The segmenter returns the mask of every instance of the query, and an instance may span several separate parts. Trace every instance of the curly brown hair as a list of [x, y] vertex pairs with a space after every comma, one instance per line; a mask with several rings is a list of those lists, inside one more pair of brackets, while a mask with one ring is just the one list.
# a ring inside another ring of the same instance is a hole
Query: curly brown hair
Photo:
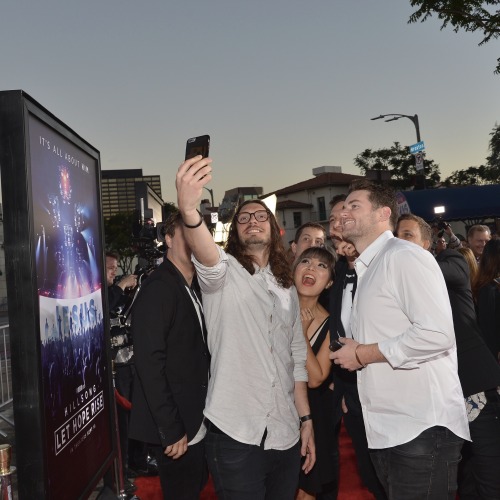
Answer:
[[236, 218], [243, 208], [250, 204], [260, 204], [269, 214], [269, 219], [271, 231], [271, 240], [269, 246], [269, 253], [268, 262], [271, 270], [278, 283], [284, 288], [290, 288], [293, 284], [293, 280], [292, 275], [281, 236], [280, 229], [275, 217], [269, 210], [263, 201], [256, 199], [244, 201], [238, 208], [233, 216], [227, 240], [225, 246], [226, 252], [236, 258], [241, 265], [252, 275], [255, 273], [254, 258], [246, 253], [246, 248], [241, 242], [238, 235]]

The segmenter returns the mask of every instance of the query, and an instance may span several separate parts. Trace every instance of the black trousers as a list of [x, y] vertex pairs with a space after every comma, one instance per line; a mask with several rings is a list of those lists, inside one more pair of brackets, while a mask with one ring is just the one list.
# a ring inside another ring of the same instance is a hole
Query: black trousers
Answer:
[[462, 461], [459, 467], [458, 483], [459, 487], [459, 495], [461, 500], [487, 500], [500, 499], [500, 397], [495, 389], [487, 392], [487, 403], [476, 419], [469, 424], [472, 442], [466, 441], [462, 449]]
[[151, 450], [157, 461], [160, 480], [164, 500], [198, 500], [203, 489], [208, 479], [208, 471], [206, 463], [204, 440], [196, 444], [188, 446], [187, 452], [182, 456], [175, 460], [165, 455], [163, 447], [157, 446], [151, 446]]

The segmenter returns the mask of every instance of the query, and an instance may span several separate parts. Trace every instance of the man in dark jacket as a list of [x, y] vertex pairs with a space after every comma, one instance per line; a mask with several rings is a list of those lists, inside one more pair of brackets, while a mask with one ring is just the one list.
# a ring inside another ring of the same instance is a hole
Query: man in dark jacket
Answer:
[[[436, 259], [445, 279], [451, 306], [457, 346], [458, 372], [467, 407], [472, 442], [465, 442], [462, 452], [463, 457], [459, 472], [459, 490], [460, 499], [499, 498], [500, 480], [498, 465], [500, 460], [500, 442], [497, 386], [500, 386], [500, 367], [482, 339], [476, 317], [470, 284], [469, 269], [464, 257], [456, 250], [446, 249], [439, 253]], [[426, 249], [430, 247], [431, 229], [423, 219], [412, 214], [404, 214], [399, 218], [396, 233], [398, 237], [411, 241]]]
[[165, 261], [148, 277], [136, 299], [132, 324], [136, 373], [133, 396], [129, 437], [151, 444], [157, 459], [164, 499], [187, 500], [197, 500], [207, 478], [203, 441], [206, 429], [202, 419], [209, 376], [209, 355], [206, 342], [206, 331], [190, 251], [184, 239], [182, 222], [179, 214], [174, 214], [164, 225], [165, 242], [168, 249]]
[[[131, 296], [126, 293], [137, 286], [137, 276], [133, 274], [124, 276], [116, 281], [119, 256], [113, 252], [106, 252], [106, 272], [108, 303], [111, 320], [111, 326], [110, 330], [112, 359], [115, 363], [114, 368], [115, 387], [119, 394], [128, 401], [131, 397], [133, 374], [133, 348], [125, 327], [120, 319], [122, 312], [130, 302]], [[129, 410], [118, 403], [116, 407], [118, 423], [118, 430], [120, 445], [120, 453], [124, 492], [133, 493], [137, 488], [130, 480], [128, 464], [129, 445], [128, 438]], [[109, 483], [108, 477], [105, 484]]]
[[110, 312], [126, 301], [126, 296], [124, 296], [125, 290], [135, 287], [137, 284], [137, 276], [133, 274], [123, 276], [116, 284], [115, 281], [116, 275], [118, 268], [118, 255], [113, 252], [106, 252], [106, 276], [108, 288], [108, 299]]

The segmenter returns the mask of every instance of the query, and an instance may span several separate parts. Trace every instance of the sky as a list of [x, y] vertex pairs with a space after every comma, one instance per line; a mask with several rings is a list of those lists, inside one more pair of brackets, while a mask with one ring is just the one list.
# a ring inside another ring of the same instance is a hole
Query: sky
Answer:
[[493, 74], [500, 48], [498, 40], [478, 48], [481, 35], [441, 30], [437, 18], [424, 23], [406, 24], [412, 10], [408, 0], [170, 0], [87, 0], [45, 1], [3, 0], [0, 21], [0, 90], [24, 90], [101, 152], [101, 169], [142, 168], [145, 175], [161, 175], [163, 200], [175, 202], [175, 173], [184, 156], [186, 138], [209, 133], [214, 176], [210, 185], [217, 205], [227, 190], [239, 186], [262, 186], [265, 193], [311, 178], [313, 168], [325, 165], [341, 166], [344, 173], [360, 174], [352, 160], [365, 149], [389, 147], [395, 140], [406, 146], [416, 143], [415, 125], [407, 118], [388, 123], [369, 119], [389, 112], [418, 116], [427, 156], [439, 165], [443, 179], [456, 170], [482, 164], [488, 154], [489, 133], [500, 119], [500, 77]]

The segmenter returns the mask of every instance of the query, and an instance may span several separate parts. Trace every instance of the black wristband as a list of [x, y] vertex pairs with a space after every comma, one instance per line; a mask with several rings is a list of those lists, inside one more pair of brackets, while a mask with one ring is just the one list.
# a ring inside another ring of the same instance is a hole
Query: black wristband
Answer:
[[193, 225], [190, 225], [188, 224], [183, 221], [183, 225], [187, 228], [193, 229], [196, 228], [200, 227], [202, 224], [204, 219], [200, 211], [198, 209], [197, 211], [200, 216], [200, 220], [197, 224]]
[[299, 420], [301, 424], [309, 420], [312, 420], [312, 415], [308, 414], [309, 415], [305, 415], [299, 418]]

